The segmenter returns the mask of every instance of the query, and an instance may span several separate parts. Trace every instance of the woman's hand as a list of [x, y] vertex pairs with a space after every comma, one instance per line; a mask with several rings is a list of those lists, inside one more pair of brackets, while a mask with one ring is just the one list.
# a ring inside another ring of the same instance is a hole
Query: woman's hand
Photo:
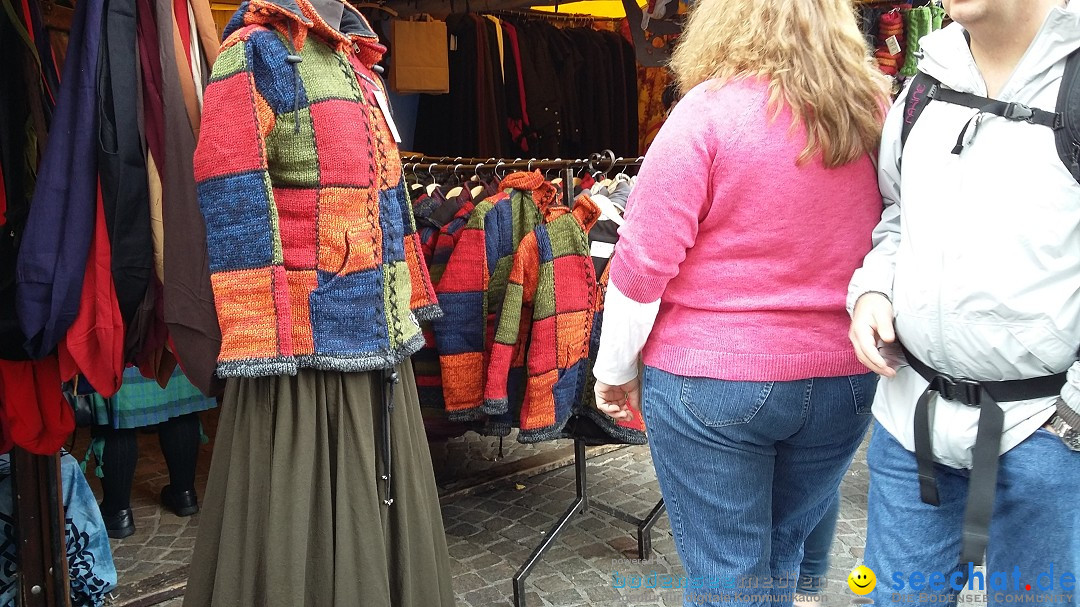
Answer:
[[628, 382], [617, 386], [609, 385], [599, 381], [595, 383], [594, 392], [598, 409], [616, 420], [633, 420], [635, 414], [640, 415], [640, 383], [638, 377]]

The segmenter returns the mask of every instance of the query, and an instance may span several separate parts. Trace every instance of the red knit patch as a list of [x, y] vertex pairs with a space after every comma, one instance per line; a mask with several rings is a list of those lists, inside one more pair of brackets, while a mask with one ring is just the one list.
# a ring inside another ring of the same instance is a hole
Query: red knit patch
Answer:
[[318, 189], [302, 189], [274, 188], [274, 197], [278, 214], [284, 261], [285, 266], [290, 269], [313, 269], [317, 267], [317, 251], [318, 233], [316, 225], [316, 211], [318, 203]]
[[551, 317], [533, 321], [531, 329], [532, 333], [527, 362], [529, 375], [534, 376], [557, 368], [557, 344], [556, 340], [557, 330], [557, 317]]
[[[568, 312], [575, 312], [590, 309], [592, 305], [589, 289], [585, 281], [577, 280], [558, 281], [557, 277], [556, 292], [556, 313], [560, 314]], [[559, 277], [573, 277], [582, 275], [583, 265], [592, 263], [590, 259], [577, 256], [565, 256], [554, 259], [554, 276]]]
[[332, 99], [315, 103], [310, 108], [319, 160], [319, 171], [320, 183], [324, 185], [341, 185], [357, 187], [365, 187], [371, 185], [372, 165], [372, 152], [369, 137], [369, 119], [364, 105], [352, 101]]
[[[247, 73], [239, 73], [226, 79], [214, 82], [207, 87], [198, 147], [194, 157], [195, 180], [200, 181], [219, 176], [263, 169], [264, 163], [261, 153], [262, 149], [255, 112], [246, 110], [236, 111], [236, 107], [249, 108], [253, 102]], [[237, 100], [247, 100], [246, 104]]]

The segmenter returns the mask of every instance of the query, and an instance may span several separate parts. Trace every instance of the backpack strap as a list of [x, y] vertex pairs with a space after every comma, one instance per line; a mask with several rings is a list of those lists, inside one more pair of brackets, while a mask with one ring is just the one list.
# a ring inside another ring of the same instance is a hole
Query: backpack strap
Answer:
[[915, 76], [907, 91], [905, 102], [904, 119], [901, 132], [901, 152], [905, 145], [912, 128], [929, 103], [935, 96], [940, 86], [940, 81], [920, 71]]
[[1080, 49], [1072, 52], [1067, 59], [1063, 78], [1061, 82], [1057, 106], [1057, 111], [1062, 117], [1062, 128], [1055, 131], [1055, 137], [1056, 145], [1059, 156], [1074, 178], [1080, 183]]

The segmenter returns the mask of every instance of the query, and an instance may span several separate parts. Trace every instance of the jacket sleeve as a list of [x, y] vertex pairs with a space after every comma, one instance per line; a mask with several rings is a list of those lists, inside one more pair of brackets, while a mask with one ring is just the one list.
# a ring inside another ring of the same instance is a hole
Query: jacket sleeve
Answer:
[[278, 350], [277, 333], [266, 319], [274, 317], [274, 303], [271, 295], [272, 266], [281, 256], [281, 246], [271, 227], [276, 224], [276, 204], [267, 161], [269, 138], [275, 130], [292, 129], [292, 112], [278, 116], [273, 107], [284, 104], [275, 93], [279, 90], [293, 90], [282, 85], [287, 76], [291, 84], [291, 74], [262, 69], [261, 42], [275, 35], [257, 26], [249, 26], [236, 32], [225, 41], [205, 91], [201, 127], [193, 163], [199, 206], [206, 228], [209, 268], [222, 340], [219, 362], [244, 358], [245, 352]]
[[879, 154], [878, 170], [879, 186], [882, 195], [884, 206], [881, 218], [872, 235], [873, 248], [866, 256], [861, 267], [855, 271], [849, 285], [847, 300], [847, 311], [851, 313], [858, 298], [869, 292], [878, 292], [892, 300], [896, 257], [900, 241], [900, 184], [901, 180], [900, 167], [901, 146], [900, 137], [904, 111], [905, 90], [900, 94], [889, 113], [884, 126], [882, 142]]
[[404, 230], [404, 248], [411, 281], [411, 295], [410, 308], [419, 320], [431, 320], [442, 315], [425, 259], [420, 238], [412, 211], [412, 207], [403, 184], [399, 183], [402, 219]]
[[444, 396], [447, 411], [451, 412], [475, 409], [482, 404], [484, 387], [486, 318], [485, 301], [489, 275], [486, 247], [484, 213], [480, 209], [471, 218], [449, 260], [437, 288], [438, 297], [444, 316], [433, 321], [442, 372]]
[[505, 413], [508, 409], [508, 380], [511, 367], [527, 340], [522, 334], [522, 321], [523, 311], [533, 310], [533, 303], [537, 293], [539, 268], [539, 250], [536, 231], [524, 237], [515, 256], [506, 289], [489, 363], [485, 388], [485, 412], [492, 414]]

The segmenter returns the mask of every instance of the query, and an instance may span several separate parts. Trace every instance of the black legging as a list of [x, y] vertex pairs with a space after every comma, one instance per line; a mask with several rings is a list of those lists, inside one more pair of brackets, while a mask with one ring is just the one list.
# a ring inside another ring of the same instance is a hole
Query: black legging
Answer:
[[[101, 479], [104, 497], [101, 510], [108, 516], [130, 507], [130, 497], [138, 458], [137, 429], [112, 429], [106, 426], [94, 426], [93, 436], [104, 438], [104, 443], [101, 463], [104, 475]], [[170, 484], [174, 491], [194, 490], [197, 459], [200, 442], [200, 429], [198, 413], [191, 413], [162, 422], [158, 427], [159, 443], [169, 471]]]

